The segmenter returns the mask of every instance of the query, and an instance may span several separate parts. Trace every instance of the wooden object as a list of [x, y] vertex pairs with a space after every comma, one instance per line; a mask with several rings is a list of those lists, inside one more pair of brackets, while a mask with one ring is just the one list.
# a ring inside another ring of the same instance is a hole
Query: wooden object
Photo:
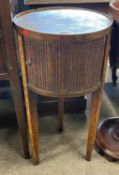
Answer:
[[119, 127], [118, 129], [119, 123], [119, 118], [117, 117], [113, 117], [115, 118], [110, 118], [102, 120], [99, 124], [97, 129], [96, 144], [102, 153], [106, 155], [106, 157], [109, 161], [118, 160], [119, 160]]
[[33, 111], [31, 103], [33, 103], [30, 100], [29, 92], [27, 86], [27, 79], [26, 72], [25, 59], [23, 45], [22, 39], [20, 35], [18, 35], [19, 48], [21, 65], [22, 76], [24, 91], [25, 100], [26, 108], [27, 116], [29, 131], [31, 143], [32, 149], [33, 158], [33, 162], [34, 164], [38, 164], [39, 163], [38, 148], [38, 143], [37, 145], [38, 140], [36, 136], [36, 131], [35, 133], [36, 128], [35, 127], [34, 129], [35, 125], [33, 121], [33, 118], [36, 118], [32, 112]]
[[35, 164], [39, 162], [38, 147], [37, 143], [38, 138], [34, 136], [35, 132], [34, 124], [32, 122], [32, 118], [30, 104], [30, 98], [29, 91], [46, 96], [54, 97], [58, 97], [60, 99], [59, 108], [60, 111], [59, 122], [60, 129], [63, 129], [63, 98], [75, 97], [84, 95], [88, 93], [92, 93], [92, 102], [90, 118], [87, 152], [86, 159], [90, 160], [95, 137], [96, 128], [98, 119], [98, 115], [100, 110], [100, 104], [102, 87], [104, 80], [107, 62], [109, 47], [109, 38], [112, 22], [112, 21], [108, 16], [88, 10], [81, 9], [77, 8], [56, 7], [43, 8], [39, 9], [31, 10], [21, 13], [14, 18], [14, 21], [18, 35], [19, 47], [23, 81], [25, 98], [26, 102], [27, 116], [29, 126], [29, 130], [32, 149], [33, 161]]
[[23, 147], [25, 158], [29, 158], [29, 153], [28, 142], [26, 125], [26, 121], [24, 107], [22, 96], [21, 86], [19, 76], [17, 59], [15, 43], [14, 38], [14, 33], [12, 23], [10, 7], [10, 4], [8, 0], [4, 1], [5, 0], [1, 0], [0, 3], [0, 80], [9, 80], [12, 92], [12, 95], [15, 107], [16, 115], [18, 123], [19, 129], [21, 135], [23, 146]]

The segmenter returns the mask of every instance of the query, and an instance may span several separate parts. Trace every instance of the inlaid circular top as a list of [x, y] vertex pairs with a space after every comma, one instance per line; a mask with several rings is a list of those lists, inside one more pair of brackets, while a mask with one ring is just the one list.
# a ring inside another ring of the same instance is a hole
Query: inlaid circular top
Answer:
[[105, 29], [106, 29], [112, 25], [112, 20], [108, 17], [107, 16], [97, 12], [89, 10], [77, 8], [47, 8], [43, 10], [42, 8], [40, 9], [36, 9], [27, 11], [19, 14], [14, 18], [14, 22], [18, 27], [34, 32], [44, 33], [47, 34], [66, 35], [89, 34], [95, 32], [101, 31]]

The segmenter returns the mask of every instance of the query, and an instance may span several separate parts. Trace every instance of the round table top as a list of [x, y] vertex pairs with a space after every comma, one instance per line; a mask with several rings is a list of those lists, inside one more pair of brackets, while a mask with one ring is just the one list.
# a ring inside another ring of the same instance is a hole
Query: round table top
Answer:
[[104, 15], [104, 14], [89, 10], [78, 8], [62, 8], [54, 8], [48, 7], [50, 8], [42, 8], [31, 10], [26, 11], [19, 14], [14, 18], [14, 23], [19, 27], [33, 32], [58, 35], [75, 35], [88, 34], [104, 30], [108, 28], [112, 25], [112, 21], [108, 16]]

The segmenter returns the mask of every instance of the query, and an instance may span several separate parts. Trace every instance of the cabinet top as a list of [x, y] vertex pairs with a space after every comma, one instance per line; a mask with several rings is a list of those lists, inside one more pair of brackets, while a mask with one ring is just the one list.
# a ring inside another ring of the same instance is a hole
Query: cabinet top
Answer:
[[67, 7], [69, 8], [60, 7], [52, 8], [48, 7], [50, 8], [43, 8], [31, 10], [26, 11], [19, 14], [14, 18], [14, 23], [15, 23], [17, 27], [28, 30], [33, 32], [46, 34], [59, 35], [77, 35], [88, 34], [104, 30], [108, 28], [112, 25], [112, 20], [107, 16], [101, 13], [98, 13], [94, 11], [78, 8], [73, 8]]

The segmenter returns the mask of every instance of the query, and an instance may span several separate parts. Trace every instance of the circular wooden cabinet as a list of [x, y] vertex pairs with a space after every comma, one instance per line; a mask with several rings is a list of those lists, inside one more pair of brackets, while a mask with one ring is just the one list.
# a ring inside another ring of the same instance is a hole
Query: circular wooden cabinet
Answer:
[[40, 94], [54, 96], [68, 96], [84, 94], [93, 90], [100, 86], [105, 50], [106, 37], [109, 32], [110, 25], [112, 24], [112, 21], [104, 15], [91, 11], [80, 9], [66, 8], [68, 9], [50, 9], [38, 9], [24, 12], [16, 16], [14, 20], [18, 30], [23, 36], [24, 45], [25, 53], [25, 60], [27, 65], [28, 85], [32, 90]]
[[[112, 23], [112, 19], [105, 15], [94, 11], [77, 8], [65, 7], [49, 7], [47, 8], [43, 8], [26, 11], [19, 14], [14, 18], [14, 21], [18, 35], [19, 47], [22, 73], [28, 118], [29, 118], [30, 114], [29, 110], [30, 108], [29, 97], [29, 89], [38, 94], [54, 97], [63, 98], [83, 95], [89, 93], [93, 93], [92, 101], [96, 100], [95, 104], [92, 103], [92, 114], [98, 116], [98, 114], [100, 103], [100, 92], [104, 79], [108, 56], [109, 46], [109, 39]], [[95, 127], [89, 126], [94, 130], [89, 130], [89, 134], [87, 152], [87, 159], [90, 159], [90, 154], [91, 152], [95, 134], [97, 120], [94, 119], [90, 124], [91, 126], [93, 121], [95, 123]], [[97, 111], [93, 111], [97, 104]], [[92, 131], [94, 136], [90, 138]], [[31, 128], [32, 121], [29, 126]]]

